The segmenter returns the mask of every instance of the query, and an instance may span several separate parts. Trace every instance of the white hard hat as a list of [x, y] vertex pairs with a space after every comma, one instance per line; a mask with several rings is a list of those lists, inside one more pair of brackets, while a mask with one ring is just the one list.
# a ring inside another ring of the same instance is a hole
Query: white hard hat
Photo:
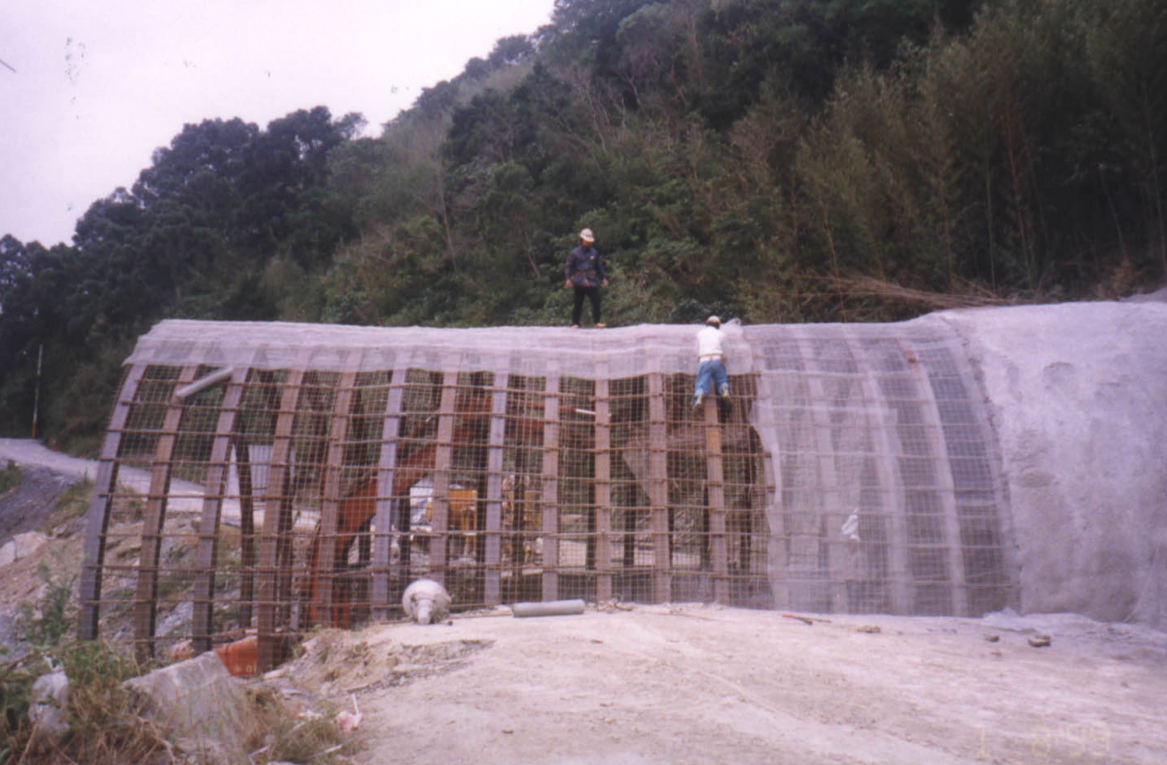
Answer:
[[585, 228], [580, 232], [579, 237], [580, 239], [586, 242], [594, 242], [595, 240], [594, 234], [590, 228]]
[[718, 327], [720, 327], [721, 323], [720, 319], [716, 315], [712, 315], [706, 320], [706, 324]]

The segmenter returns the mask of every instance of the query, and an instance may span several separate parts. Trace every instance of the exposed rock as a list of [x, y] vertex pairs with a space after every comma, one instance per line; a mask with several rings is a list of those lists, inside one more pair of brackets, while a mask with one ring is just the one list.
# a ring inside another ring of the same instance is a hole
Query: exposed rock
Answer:
[[22, 558], [26, 557], [34, 553], [48, 541], [48, 537], [38, 532], [25, 532], [17, 535], [0, 547], [0, 566], [7, 566]]
[[248, 710], [242, 683], [231, 676], [216, 654], [208, 652], [130, 680], [125, 683], [148, 700], [148, 714], [161, 725], [173, 731], [186, 750], [196, 749], [212, 758], [204, 762], [247, 762], [245, 742], [249, 731]]
[[58, 670], [41, 676], [34, 682], [32, 690], [32, 701], [28, 713], [29, 720], [35, 726], [36, 734], [42, 742], [51, 744], [60, 740], [70, 728], [66, 718], [66, 708], [68, 697], [69, 681], [64, 670]]

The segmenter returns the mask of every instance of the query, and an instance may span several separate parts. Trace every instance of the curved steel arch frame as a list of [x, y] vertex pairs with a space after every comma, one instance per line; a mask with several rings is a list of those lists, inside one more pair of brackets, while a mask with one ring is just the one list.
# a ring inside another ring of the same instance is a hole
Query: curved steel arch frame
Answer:
[[115, 402], [91, 506], [81, 589], [81, 638], [97, 638], [103, 624], [127, 619], [142, 657], [187, 639], [198, 652], [252, 632], [258, 633], [260, 669], [279, 662], [288, 639], [317, 623], [347, 625], [399, 615], [399, 594], [420, 575], [442, 580], [462, 608], [536, 599], [707, 600], [736, 605], [824, 612], [977, 615], [1017, 603], [1008, 503], [983, 394], [954, 335], [927, 317], [903, 325], [728, 326], [731, 396], [690, 409], [695, 327], [638, 327], [587, 333], [541, 328], [462, 330], [383, 329], [254, 323], [163, 322], [138, 342]]

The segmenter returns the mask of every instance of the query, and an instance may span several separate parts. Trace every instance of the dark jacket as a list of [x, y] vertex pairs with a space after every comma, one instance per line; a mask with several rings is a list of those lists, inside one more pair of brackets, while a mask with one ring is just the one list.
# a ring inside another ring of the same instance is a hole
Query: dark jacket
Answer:
[[606, 277], [600, 254], [593, 246], [585, 249], [580, 245], [570, 252], [565, 270], [565, 279], [570, 280], [574, 287], [598, 287]]

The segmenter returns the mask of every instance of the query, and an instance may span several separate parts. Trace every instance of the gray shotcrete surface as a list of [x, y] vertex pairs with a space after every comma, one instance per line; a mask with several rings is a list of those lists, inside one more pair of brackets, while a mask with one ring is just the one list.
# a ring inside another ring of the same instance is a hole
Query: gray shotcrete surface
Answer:
[[981, 377], [1001, 452], [1003, 474], [1011, 506], [1020, 582], [1022, 613], [1072, 611], [1107, 621], [1136, 621], [1167, 629], [1167, 343], [1167, 304], [1103, 302], [945, 312], [939, 315], [962, 336], [971, 362]]

